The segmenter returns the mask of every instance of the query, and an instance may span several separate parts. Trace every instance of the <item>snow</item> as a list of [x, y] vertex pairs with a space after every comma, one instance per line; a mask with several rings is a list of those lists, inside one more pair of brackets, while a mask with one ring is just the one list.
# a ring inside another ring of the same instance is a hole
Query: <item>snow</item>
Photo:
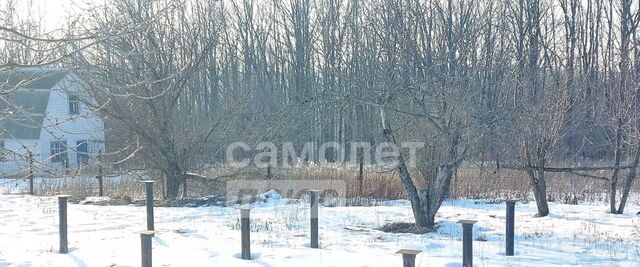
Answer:
[[259, 202], [253, 204], [252, 207], [262, 207], [279, 206], [285, 204], [286, 204], [286, 200], [282, 199], [281, 195], [275, 190], [272, 189], [258, 196], [260, 200]]
[[[390, 201], [376, 207], [320, 207], [320, 249], [309, 249], [309, 203], [287, 200], [269, 191], [265, 196], [268, 204], [254, 204], [251, 211], [251, 233], [253, 260], [246, 261], [239, 259], [240, 247], [239, 214], [237, 207], [155, 208], [155, 227], [157, 232], [153, 240], [153, 260], [155, 266], [402, 266], [401, 256], [393, 253], [404, 248], [423, 250], [416, 258], [417, 266], [461, 266], [461, 225], [454, 223], [461, 219], [477, 220], [474, 230], [474, 238], [488, 241], [474, 241], [474, 265], [480, 266], [640, 266], [640, 217], [634, 215], [640, 208], [635, 202], [628, 209], [629, 215], [614, 215], [606, 213], [606, 205], [568, 205], [551, 203], [551, 216], [534, 219], [535, 203], [517, 203], [516, 208], [516, 256], [504, 257], [504, 233], [505, 205], [466, 200], [446, 200], [438, 215], [439, 228], [437, 232], [421, 235], [384, 233], [375, 229], [389, 222], [412, 221], [410, 205], [405, 201]], [[58, 254], [58, 227], [57, 200], [53, 197], [37, 197], [21, 195], [0, 195], [0, 266], [140, 266], [140, 236], [135, 233], [145, 228], [145, 207], [133, 206], [101, 206], [69, 204], [69, 255]]]

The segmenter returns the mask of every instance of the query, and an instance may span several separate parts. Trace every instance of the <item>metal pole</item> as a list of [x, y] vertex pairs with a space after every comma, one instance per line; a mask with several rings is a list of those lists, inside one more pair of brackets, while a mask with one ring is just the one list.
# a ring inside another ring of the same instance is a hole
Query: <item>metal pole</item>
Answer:
[[309, 190], [310, 196], [310, 237], [311, 235], [310, 246], [312, 248], [319, 248], [319, 244], [318, 223], [318, 196], [319, 190]]
[[416, 267], [415, 263], [416, 255], [420, 253], [421, 252], [420, 250], [416, 250], [402, 249], [395, 253], [398, 254], [402, 254], [403, 260], [403, 267]]
[[64, 254], [68, 253], [68, 249], [67, 226], [67, 202], [69, 195], [60, 195], [56, 197], [58, 197], [59, 212], [59, 253]]
[[473, 225], [477, 221], [469, 220], [461, 220], [457, 222], [462, 224], [463, 232], [463, 267], [473, 267], [472, 242]]
[[250, 245], [250, 207], [244, 205], [241, 209], [241, 258], [245, 260], [251, 260]]
[[515, 206], [516, 200], [507, 200], [506, 203], [506, 247], [505, 256], [514, 256], [514, 224]]
[[152, 267], [152, 238], [154, 235], [154, 231], [147, 230], [145, 231], [138, 232], [140, 233], [141, 241], [141, 266], [144, 267]]
[[153, 184], [156, 182], [152, 180], [148, 180], [147, 181], [143, 181], [145, 184], [146, 198], [146, 202], [147, 224], [147, 230], [154, 230], [154, 214], [153, 207], [154, 203], [153, 192]]

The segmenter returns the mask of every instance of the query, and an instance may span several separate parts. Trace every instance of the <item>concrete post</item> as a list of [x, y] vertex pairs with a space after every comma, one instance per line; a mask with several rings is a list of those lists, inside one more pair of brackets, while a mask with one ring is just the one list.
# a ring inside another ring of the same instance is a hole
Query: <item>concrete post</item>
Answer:
[[403, 260], [403, 267], [415, 267], [416, 265], [415, 263], [416, 255], [420, 253], [421, 251], [419, 250], [403, 249], [398, 251], [397, 250], [396, 254], [402, 254]]
[[68, 248], [67, 225], [67, 202], [70, 195], [58, 195], [59, 217], [59, 253], [64, 254], [68, 253]]
[[312, 248], [319, 248], [319, 240], [318, 223], [319, 223], [318, 219], [319, 215], [318, 210], [318, 196], [320, 191], [316, 190], [309, 190], [310, 198], [310, 237], [311, 235], [310, 246]]
[[139, 232], [141, 240], [141, 266], [144, 267], [152, 267], [152, 238], [154, 235], [154, 231], [148, 230], [143, 231]]
[[153, 186], [155, 182], [154, 180], [146, 180], [142, 182], [145, 184], [146, 200], [147, 225], [147, 230], [149, 230], [153, 231], [154, 229], [154, 205]]
[[506, 200], [506, 231], [505, 240], [506, 244], [505, 249], [506, 247], [505, 256], [514, 256], [514, 236], [515, 206], [516, 200]]
[[243, 206], [241, 209], [241, 258], [245, 260], [251, 260], [250, 243], [250, 206]]
[[457, 222], [462, 224], [463, 232], [463, 267], [473, 267], [473, 259], [472, 246], [473, 238], [472, 240], [473, 228], [473, 224], [477, 222], [473, 220], [461, 220]]

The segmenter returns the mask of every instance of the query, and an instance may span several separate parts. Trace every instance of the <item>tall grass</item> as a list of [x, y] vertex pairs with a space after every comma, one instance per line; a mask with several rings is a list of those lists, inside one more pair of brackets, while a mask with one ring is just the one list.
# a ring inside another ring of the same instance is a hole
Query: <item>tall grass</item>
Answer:
[[[244, 179], [255, 180], [277, 179], [293, 181], [298, 180], [310, 180], [335, 181], [345, 187], [346, 197], [351, 199], [358, 198], [384, 200], [404, 198], [404, 188], [396, 172], [370, 168], [365, 168], [362, 191], [360, 195], [360, 183], [358, 179], [358, 170], [352, 167], [336, 166], [305, 165], [287, 168], [273, 168], [269, 179], [266, 169], [236, 169], [226, 166], [212, 167], [200, 173], [204, 177], [192, 177], [188, 182], [188, 196], [224, 195], [227, 181]], [[529, 180], [525, 172], [513, 170], [472, 167], [465, 167], [457, 170], [454, 174], [450, 187], [449, 198], [496, 199], [514, 198], [525, 201], [531, 200]], [[607, 181], [560, 173], [550, 173], [546, 176], [549, 200], [572, 204], [583, 202], [607, 202]], [[95, 177], [77, 176], [61, 178], [44, 178], [36, 184], [36, 194], [41, 195], [52, 195], [62, 193], [83, 197], [97, 195], [98, 189]], [[144, 175], [128, 175], [130, 176], [105, 177], [104, 182], [105, 195], [115, 198], [129, 197], [142, 199], [144, 190], [140, 180], [154, 178], [156, 176]], [[161, 199], [164, 186], [161, 182], [156, 185], [156, 195]], [[634, 194], [640, 192], [640, 186], [637, 182], [633, 190]], [[609, 172], [600, 172], [599, 176], [607, 177]], [[417, 185], [424, 184], [415, 178], [420, 176], [413, 175]], [[622, 174], [622, 185], [626, 176]], [[24, 194], [29, 188], [22, 188]]]

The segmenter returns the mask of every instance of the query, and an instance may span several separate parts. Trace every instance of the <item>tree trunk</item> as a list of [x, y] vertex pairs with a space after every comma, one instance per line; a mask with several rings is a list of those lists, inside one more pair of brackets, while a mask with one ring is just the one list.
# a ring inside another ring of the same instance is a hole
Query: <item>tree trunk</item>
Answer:
[[435, 226], [435, 218], [436, 214], [447, 194], [452, 176], [451, 166], [447, 165], [441, 165], [438, 169], [435, 180], [428, 189], [420, 190], [420, 195], [419, 193], [421, 207], [420, 212], [425, 213], [420, 217], [424, 217], [424, 221], [420, 222], [416, 221], [416, 226], [431, 228]]
[[166, 195], [168, 199], [173, 199], [177, 198], [179, 190], [180, 183], [179, 176], [174, 174], [170, 174], [167, 176], [167, 180]]
[[[400, 154], [398, 157], [398, 171], [402, 182], [406, 192], [411, 204], [416, 226], [424, 227], [428, 226], [427, 213], [423, 208], [421, 204], [421, 198], [413, 182], [410, 174], [406, 166], [403, 156]], [[390, 129], [385, 129], [383, 134], [387, 141], [395, 143], [394, 138]], [[431, 226], [433, 226], [433, 222], [431, 222]]]
[[546, 186], [546, 182], [544, 176], [544, 171], [536, 171], [528, 170], [527, 173], [530, 177], [530, 181], [533, 191], [536, 204], [538, 210], [537, 217], [543, 217], [549, 215], [549, 210], [547, 196]]
[[623, 125], [622, 118], [618, 118], [617, 126], [616, 130], [614, 154], [614, 166], [615, 168], [611, 177], [610, 182], [609, 195], [610, 213], [617, 213], [616, 206], [616, 198], [617, 188], [621, 158], [622, 150], [622, 127]]
[[635, 180], [637, 172], [637, 168], [640, 163], [640, 146], [637, 147], [635, 155], [634, 160], [631, 166], [630, 167], [626, 182], [625, 183], [623, 190], [622, 195], [617, 212], [619, 214], [623, 214], [624, 210], [628, 197], [629, 194]]
[[[405, 163], [404, 157], [400, 154], [398, 157], [398, 171], [408, 197], [411, 203], [413, 213], [416, 226], [420, 227], [433, 228], [435, 225], [435, 216], [445, 197], [449, 189], [452, 173], [452, 169], [450, 165], [441, 165], [438, 169], [435, 181], [429, 185], [429, 188], [418, 191], [413, 182]], [[384, 129], [384, 135], [388, 142], [396, 143], [394, 138], [390, 129]]]
[[169, 166], [170, 166], [167, 174], [166, 175], [166, 194], [168, 199], [176, 199], [179, 193], [179, 188], [182, 181], [182, 171], [178, 164], [174, 164], [170, 163]]
[[[420, 227], [431, 228], [435, 227], [435, 216], [443, 201], [448, 191], [452, 173], [450, 165], [441, 165], [438, 169], [436, 179], [432, 185], [427, 189], [423, 189], [416, 192], [417, 195], [409, 194], [409, 198], [411, 202], [416, 226]], [[405, 168], [400, 168], [400, 173], [401, 177], [410, 178], [408, 173]], [[402, 162], [401, 165], [405, 165]]]

